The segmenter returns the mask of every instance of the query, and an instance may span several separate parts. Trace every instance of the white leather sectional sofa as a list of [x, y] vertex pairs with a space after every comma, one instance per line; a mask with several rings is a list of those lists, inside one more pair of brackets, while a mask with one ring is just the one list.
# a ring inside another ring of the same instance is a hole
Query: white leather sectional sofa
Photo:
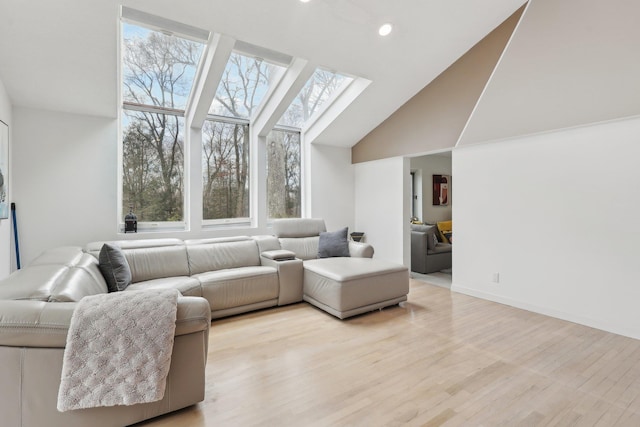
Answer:
[[316, 219], [277, 220], [274, 225], [275, 236], [240, 237], [191, 240], [165, 239], [123, 240], [114, 243], [121, 248], [131, 271], [131, 284], [123, 291], [174, 288], [180, 290], [173, 355], [164, 399], [155, 403], [79, 410], [61, 413], [56, 410], [56, 400], [59, 387], [65, 341], [74, 307], [83, 297], [107, 292], [107, 286], [98, 266], [98, 255], [105, 242], [91, 242], [83, 248], [71, 247], [56, 248], [45, 252], [27, 267], [0, 281], [0, 397], [0, 405], [6, 425], [25, 427], [38, 426], [123, 426], [179, 409], [203, 400], [208, 334], [211, 319], [276, 306], [305, 301], [339, 318], [344, 318], [405, 301], [409, 288], [409, 275], [406, 267], [371, 258], [374, 248], [364, 243], [349, 242], [350, 257], [317, 259], [319, 236], [325, 229], [324, 221]]

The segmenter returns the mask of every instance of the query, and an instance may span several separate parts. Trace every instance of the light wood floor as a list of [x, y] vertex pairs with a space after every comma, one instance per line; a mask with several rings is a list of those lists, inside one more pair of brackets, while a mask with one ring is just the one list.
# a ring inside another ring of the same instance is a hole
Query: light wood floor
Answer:
[[392, 426], [640, 426], [640, 341], [463, 295], [412, 279], [408, 303], [341, 321], [304, 303], [214, 321], [211, 328], [205, 401], [196, 406], [141, 424], [147, 426]]

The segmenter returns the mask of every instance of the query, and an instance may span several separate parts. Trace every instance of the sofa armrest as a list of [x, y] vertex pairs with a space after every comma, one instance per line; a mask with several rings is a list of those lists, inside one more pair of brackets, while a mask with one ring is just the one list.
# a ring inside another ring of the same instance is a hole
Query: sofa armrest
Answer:
[[261, 265], [275, 268], [278, 273], [279, 286], [278, 305], [284, 305], [302, 301], [303, 297], [303, 261], [299, 259], [276, 260], [266, 257], [263, 252], [261, 256]]
[[428, 236], [426, 232], [411, 231], [411, 270], [417, 272], [422, 273], [426, 272], [427, 255], [428, 247], [427, 238]]
[[362, 242], [356, 242], [349, 240], [349, 251], [351, 257], [368, 258], [372, 258], [374, 254], [374, 248], [370, 244]]
[[[64, 348], [72, 315], [77, 303], [71, 302], [50, 302], [26, 300], [0, 300], [0, 346], [54, 348]], [[175, 336], [184, 335], [195, 332], [204, 331], [208, 334], [211, 312], [207, 300], [199, 297], [179, 297], [178, 304]]]
[[77, 303], [50, 303], [42, 301], [24, 300], [0, 300], [0, 346], [31, 347], [64, 348], [66, 344], [66, 338], [72, 315]]
[[281, 250], [273, 250], [262, 252], [261, 256], [267, 259], [277, 261], [283, 261], [292, 260], [296, 258], [295, 253], [291, 251], [287, 250], [279, 249]]

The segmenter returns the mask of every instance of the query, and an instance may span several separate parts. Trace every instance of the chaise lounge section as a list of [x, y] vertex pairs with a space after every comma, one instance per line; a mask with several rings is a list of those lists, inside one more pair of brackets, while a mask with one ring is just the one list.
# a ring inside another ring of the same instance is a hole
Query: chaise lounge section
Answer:
[[[273, 221], [273, 229], [281, 249], [291, 251], [298, 258], [303, 260], [303, 300], [341, 319], [398, 304], [406, 300], [409, 289], [409, 270], [403, 265], [372, 258], [375, 250], [369, 244], [348, 240], [348, 256], [318, 258], [318, 254], [322, 252], [319, 248], [321, 234], [327, 232], [323, 219], [281, 219]], [[343, 237], [346, 239], [346, 228]]]

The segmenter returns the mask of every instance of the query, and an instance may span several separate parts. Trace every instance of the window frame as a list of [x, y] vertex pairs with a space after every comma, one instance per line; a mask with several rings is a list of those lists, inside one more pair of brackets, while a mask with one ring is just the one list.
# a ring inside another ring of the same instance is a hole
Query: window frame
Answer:
[[[124, 214], [124, 129], [123, 124], [126, 111], [156, 114], [172, 115], [183, 118], [184, 122], [182, 133], [183, 142], [182, 177], [182, 221], [137, 221], [137, 233], [184, 231], [189, 229], [191, 207], [189, 203], [190, 183], [190, 134], [186, 116], [186, 111], [189, 107], [190, 100], [193, 96], [199, 72], [207, 46], [208, 32], [173, 21], [134, 10], [123, 6], [118, 24], [119, 41], [118, 46], [118, 94], [119, 106], [118, 110], [117, 195], [117, 219], [116, 233], [125, 235]], [[137, 103], [124, 100], [123, 91], [124, 80], [125, 24], [140, 27], [150, 31], [158, 32], [177, 37], [202, 44], [202, 50], [195, 68], [194, 80], [188, 94], [184, 110], [174, 108]]]
[[[245, 217], [210, 219], [204, 219], [204, 171], [201, 171], [202, 186], [199, 196], [202, 200], [202, 208], [200, 213], [202, 228], [206, 229], [245, 226], [252, 226], [253, 222], [253, 212], [252, 205], [253, 195], [252, 174], [253, 160], [256, 150], [256, 144], [251, 137], [251, 121], [247, 119], [208, 114], [205, 121], [220, 122], [227, 124], [246, 126], [247, 137], [249, 138], [249, 149], [247, 178], [248, 188], [248, 207], [249, 216]], [[201, 135], [199, 147], [200, 163], [203, 164], [202, 150], [202, 146], [204, 142], [203, 135]]]

